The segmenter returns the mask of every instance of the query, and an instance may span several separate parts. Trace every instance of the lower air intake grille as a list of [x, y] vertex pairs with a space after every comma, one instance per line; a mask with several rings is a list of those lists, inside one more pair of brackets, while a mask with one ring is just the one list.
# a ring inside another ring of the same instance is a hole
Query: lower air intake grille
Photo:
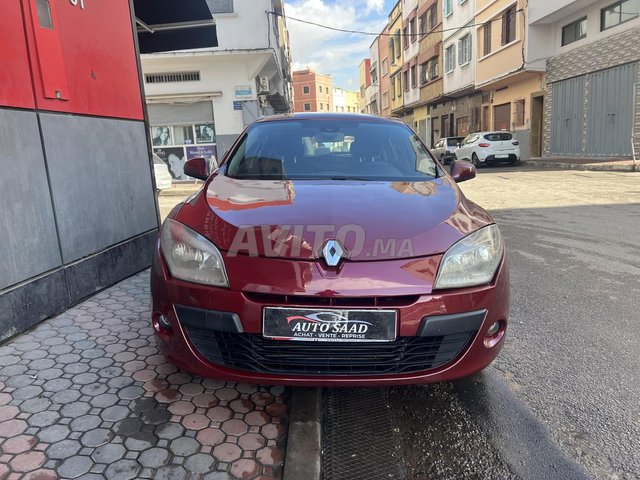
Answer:
[[474, 337], [476, 332], [472, 331], [439, 336], [421, 337], [401, 337], [392, 342], [369, 343], [347, 342], [326, 342], [280, 341], [265, 339], [261, 334], [232, 333], [201, 329], [190, 326], [185, 326], [191, 341], [203, 356], [213, 363], [236, 369], [264, 373], [283, 373], [313, 375], [345, 375], [398, 374], [422, 371], [436, 368], [451, 362], [464, 351]]

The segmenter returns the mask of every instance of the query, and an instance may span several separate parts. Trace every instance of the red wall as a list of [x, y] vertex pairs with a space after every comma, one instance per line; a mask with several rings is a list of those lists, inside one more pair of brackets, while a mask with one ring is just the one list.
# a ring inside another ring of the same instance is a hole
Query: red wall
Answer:
[[128, 0], [83, 0], [74, 5], [68, 0], [50, 0], [53, 23], [53, 30], [41, 27], [38, 20], [35, 0], [6, 0], [0, 18], [0, 57], [5, 68], [0, 69], [0, 105], [63, 112], [143, 120], [143, 110]]

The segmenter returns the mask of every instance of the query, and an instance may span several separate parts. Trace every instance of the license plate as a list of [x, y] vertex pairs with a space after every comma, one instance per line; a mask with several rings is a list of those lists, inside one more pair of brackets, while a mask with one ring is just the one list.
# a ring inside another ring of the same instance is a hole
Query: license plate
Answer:
[[507, 154], [498, 154], [494, 156], [497, 158], [509, 158], [509, 155]]
[[396, 310], [338, 309], [317, 309], [274, 307], [265, 307], [263, 311], [263, 335], [267, 338], [277, 340], [361, 342], [384, 342], [396, 340], [397, 314]]

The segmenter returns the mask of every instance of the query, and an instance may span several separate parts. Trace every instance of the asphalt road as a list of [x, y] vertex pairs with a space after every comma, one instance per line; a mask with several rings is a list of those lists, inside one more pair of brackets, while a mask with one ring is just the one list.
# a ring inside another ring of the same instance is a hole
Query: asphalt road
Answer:
[[502, 353], [493, 365], [474, 378], [447, 384], [391, 389], [386, 392], [391, 415], [404, 452], [406, 477], [419, 479], [462, 478], [567, 478], [640, 479], [640, 246], [640, 175], [627, 173], [536, 170], [527, 167], [482, 169], [476, 179], [460, 185], [469, 198], [492, 212], [507, 241], [512, 279], [510, 328]]

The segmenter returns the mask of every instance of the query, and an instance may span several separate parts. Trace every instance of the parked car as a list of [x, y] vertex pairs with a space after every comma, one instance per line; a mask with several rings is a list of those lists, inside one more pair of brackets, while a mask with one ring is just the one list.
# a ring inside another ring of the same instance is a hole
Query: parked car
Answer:
[[160, 191], [166, 189], [171, 188], [172, 184], [172, 177], [169, 171], [168, 167], [161, 159], [158, 155], [154, 153], [153, 158], [154, 173], [156, 186], [156, 190]]
[[[487, 212], [466, 198], [455, 183], [475, 177], [475, 167], [466, 161], [455, 161], [448, 174], [411, 130], [399, 120], [354, 114], [300, 114], [261, 118], [246, 128], [212, 174], [205, 159], [189, 159], [185, 164], [186, 175], [206, 180], [200, 191], [170, 212], [161, 229], [151, 272], [152, 320], [161, 353], [181, 369], [205, 377], [257, 384], [336, 386], [393, 385], [445, 381], [471, 375], [488, 366], [500, 351], [508, 321], [509, 288], [507, 258], [501, 232]], [[346, 137], [353, 140], [348, 150], [330, 147], [343, 144]]]
[[492, 163], [509, 163], [513, 165], [520, 163], [520, 151], [519, 142], [513, 138], [511, 133], [503, 131], [493, 131], [489, 132], [479, 132], [468, 135], [461, 143], [455, 154], [456, 159], [461, 159], [470, 160], [476, 167]]
[[457, 149], [461, 141], [463, 141], [464, 137], [443, 137], [437, 142], [432, 150], [433, 155], [438, 159], [445, 165], [451, 162], [454, 157], [453, 154]]

